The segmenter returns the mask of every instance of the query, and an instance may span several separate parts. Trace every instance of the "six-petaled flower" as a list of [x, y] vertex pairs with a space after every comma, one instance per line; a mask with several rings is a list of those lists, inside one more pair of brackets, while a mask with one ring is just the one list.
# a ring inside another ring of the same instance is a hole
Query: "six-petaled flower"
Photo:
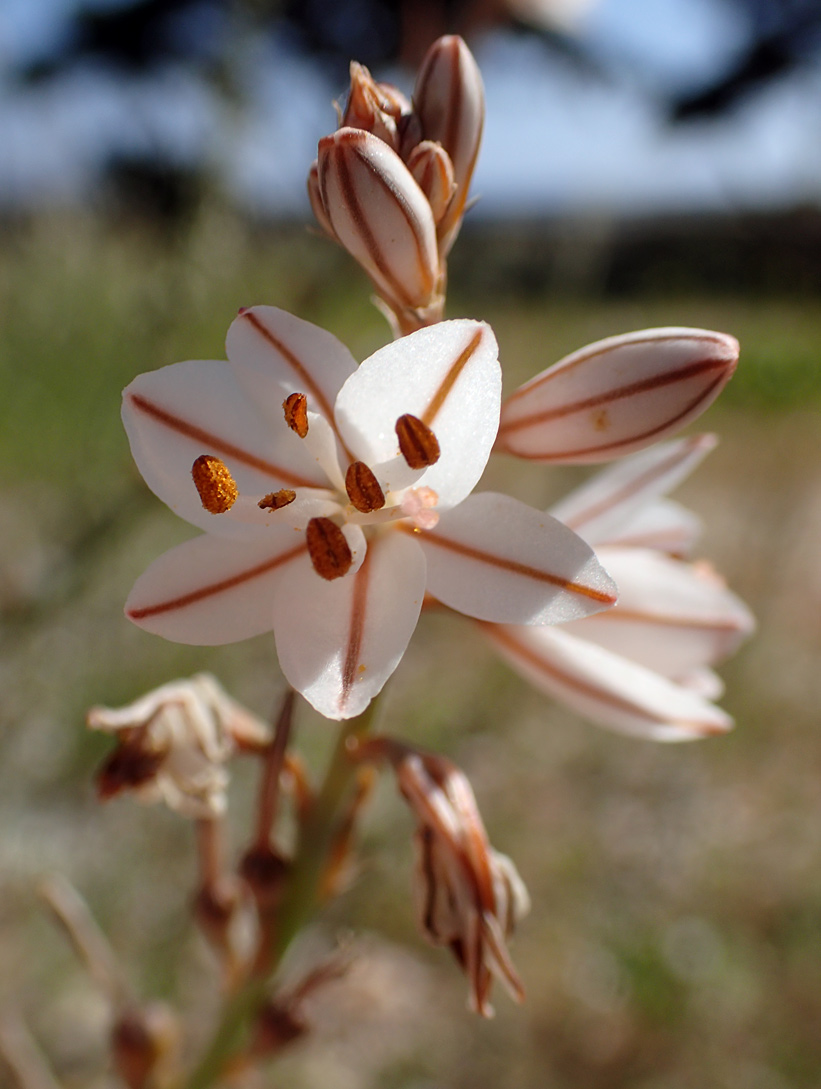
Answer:
[[128, 617], [145, 628], [182, 643], [222, 644], [274, 629], [280, 664], [289, 682], [329, 719], [358, 715], [397, 666], [413, 633], [426, 591], [445, 604], [479, 620], [542, 625], [579, 618], [613, 605], [616, 589], [587, 544], [555, 519], [501, 493], [470, 494], [483, 472], [499, 427], [501, 376], [495, 339], [487, 324], [466, 320], [440, 323], [385, 346], [358, 367], [347, 349], [326, 331], [269, 306], [242, 310], [227, 334], [228, 361], [187, 361], [139, 376], [124, 392], [123, 416], [136, 461], [148, 484], [174, 511], [208, 532], [162, 555], [137, 582], [125, 606]]

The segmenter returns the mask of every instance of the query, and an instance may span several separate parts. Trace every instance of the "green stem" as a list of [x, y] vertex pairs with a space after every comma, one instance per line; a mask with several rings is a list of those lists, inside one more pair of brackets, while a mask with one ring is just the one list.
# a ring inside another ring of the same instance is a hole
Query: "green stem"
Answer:
[[[278, 915], [271, 970], [273, 975], [291, 941], [319, 907], [320, 886], [344, 802], [357, 768], [347, 755], [351, 741], [369, 733], [378, 702], [377, 696], [361, 715], [342, 723], [334, 751], [324, 781], [301, 832], [298, 855], [293, 864]], [[241, 1051], [254, 1018], [268, 997], [268, 978], [252, 978], [226, 1003], [222, 1017], [210, 1045], [181, 1089], [205, 1089], [218, 1082], [229, 1059]]]

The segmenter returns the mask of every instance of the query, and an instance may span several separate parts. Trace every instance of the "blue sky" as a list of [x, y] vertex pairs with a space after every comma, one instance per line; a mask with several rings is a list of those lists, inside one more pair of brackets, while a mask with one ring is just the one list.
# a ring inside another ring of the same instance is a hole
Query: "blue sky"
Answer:
[[[474, 189], [483, 196], [477, 214], [502, 214], [509, 210], [571, 215], [769, 208], [818, 201], [821, 196], [821, 143], [817, 138], [821, 108], [821, 64], [807, 66], [742, 103], [726, 118], [670, 127], [657, 95], [696, 88], [745, 45], [745, 28], [729, 0], [599, 0], [578, 29], [588, 49], [600, 57], [611, 78], [594, 81], [532, 40], [498, 33], [473, 43], [486, 81], [487, 128]], [[234, 112], [189, 71], [170, 66], [151, 80], [125, 80], [89, 66], [52, 85], [15, 93], [8, 80], [9, 63], [59, 41], [72, 0], [1, 0], [0, 15], [0, 203], [43, 204], [81, 200], [108, 149], [139, 150], [159, 145], [180, 162], [207, 161], [222, 188], [240, 205], [259, 211], [305, 214], [304, 177], [320, 136], [334, 125], [331, 100], [345, 91], [283, 44], [250, 46], [242, 64], [249, 106]], [[409, 89], [410, 76], [396, 71], [377, 74]]]

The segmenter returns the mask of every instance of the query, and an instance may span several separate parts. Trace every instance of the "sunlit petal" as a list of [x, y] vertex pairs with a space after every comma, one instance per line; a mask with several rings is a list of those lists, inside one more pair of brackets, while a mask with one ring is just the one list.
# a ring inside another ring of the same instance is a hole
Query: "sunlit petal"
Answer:
[[264, 538], [245, 542], [205, 535], [190, 540], [160, 556], [136, 582], [126, 602], [125, 614], [140, 627], [174, 641], [195, 645], [219, 645], [244, 639], [270, 630], [272, 626], [271, 602], [276, 582], [306, 551], [305, 536], [288, 529], [281, 531], [269, 529]]
[[347, 348], [329, 332], [280, 309], [269, 306], [256, 306], [242, 310], [230, 327], [225, 341], [228, 359], [252, 401], [278, 426], [282, 423], [281, 401], [291, 393], [298, 392], [307, 395], [309, 408], [332, 422], [335, 398], [348, 376], [356, 370], [357, 363]]
[[687, 477], [715, 446], [717, 441], [713, 435], [705, 434], [653, 446], [603, 470], [550, 509], [550, 513], [594, 545], [607, 542], [613, 536], [625, 531], [637, 514], [658, 498], [665, 495]]
[[673, 500], [662, 499], [634, 513], [629, 523], [621, 527], [620, 532], [611, 531], [603, 543], [613, 546], [647, 548], [684, 558], [690, 556], [702, 531], [702, 521], [697, 515]]
[[568, 630], [676, 680], [703, 666], [712, 664], [733, 653], [754, 628], [753, 616], [744, 604], [711, 569], [702, 564], [687, 564], [650, 550], [601, 548], [597, 554], [619, 587], [619, 603], [607, 613], [568, 626]]
[[418, 537], [428, 560], [428, 589], [439, 601], [472, 617], [509, 623], [544, 624], [557, 623], [590, 615], [614, 604], [616, 587], [587, 544], [556, 520], [509, 497], [493, 493], [483, 493], [469, 497], [454, 510], [444, 513], [434, 531], [418, 531]]
[[285, 486], [327, 486], [326, 477], [307, 458], [298, 464], [297, 438], [284, 427], [274, 432], [240, 388], [228, 364], [217, 361], [186, 361], [140, 375], [124, 390], [122, 416], [136, 462], [147, 484], [175, 513], [203, 529], [224, 536], [244, 535], [247, 531], [237, 523], [204, 510], [190, 473], [195, 459], [206, 453], [222, 459], [243, 494], [261, 495]]
[[562, 701], [596, 723], [620, 732], [657, 741], [686, 741], [726, 732], [734, 725], [728, 715], [693, 691], [674, 684], [657, 674], [610, 651], [555, 628], [483, 625], [483, 630], [510, 665], [543, 692]]
[[280, 665], [287, 679], [322, 714], [331, 719], [345, 719], [359, 714], [379, 691], [399, 663], [417, 623], [425, 587], [425, 560], [414, 539], [398, 533], [387, 533], [369, 542], [367, 556], [357, 572], [331, 582], [322, 581], [307, 561], [293, 565], [278, 584], [274, 598], [274, 626]]
[[[459, 502], [471, 491], [485, 468], [498, 425], [501, 390], [501, 374], [495, 337], [487, 324], [468, 320], [453, 320], [417, 331], [377, 351], [346, 381], [335, 406], [338, 425], [349, 446], [376, 471], [382, 483], [394, 490], [412, 483], [432, 488], [439, 497], [439, 507], [445, 508]], [[415, 416], [434, 432], [442, 452], [439, 460], [422, 474], [409, 470], [398, 450], [396, 422], [405, 413]]]
[[738, 359], [738, 343], [729, 335], [697, 329], [668, 328], [647, 330], [610, 338], [574, 352], [520, 388], [504, 403], [497, 446], [500, 450], [537, 461], [580, 463], [608, 460], [633, 452], [674, 433], [708, 407], [732, 375]]

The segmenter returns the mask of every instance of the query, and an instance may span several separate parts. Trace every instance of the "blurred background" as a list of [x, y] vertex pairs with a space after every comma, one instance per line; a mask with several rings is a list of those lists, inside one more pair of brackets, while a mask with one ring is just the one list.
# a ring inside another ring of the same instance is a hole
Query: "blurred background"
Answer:
[[[161, 550], [191, 535], [140, 482], [118, 420], [119, 391], [137, 373], [180, 359], [222, 357], [224, 333], [239, 306], [271, 302], [331, 329], [362, 359], [389, 336], [362, 276], [345, 254], [311, 232], [303, 181], [319, 137], [333, 128], [351, 57], [409, 92], [415, 64], [438, 33], [457, 30], [468, 38], [485, 76], [488, 127], [473, 190], [479, 196], [451, 258], [449, 313], [490, 319], [500, 342], [507, 390], [589, 340], [646, 326], [676, 324], [722, 329], [743, 343], [739, 373], [700, 426], [720, 433], [721, 446], [676, 495], [705, 519], [703, 550], [756, 612], [760, 632], [724, 671], [735, 733], [709, 742], [666, 748], [606, 734], [527, 690], [458, 619], [426, 617], [388, 695], [390, 729], [449, 755], [469, 772], [494, 845], [515, 858], [534, 903], [513, 949], [529, 995], [523, 1010], [498, 995], [496, 1020], [481, 1024], [464, 1010], [465, 982], [445, 954], [424, 946], [409, 914], [410, 822], [388, 781], [380, 788], [366, 824], [363, 862], [350, 889], [308, 941], [317, 950], [351, 929], [362, 952], [350, 974], [315, 1003], [316, 1034], [288, 1054], [269, 1084], [340, 1089], [815, 1089], [821, 1082], [821, 671], [821, 418], [821, 3], [812, 0], [381, 0], [3, 0], [0, 4], [0, 362], [4, 408], [0, 442], [0, 674], [0, 1009], [19, 1009], [63, 1086], [115, 1085], [105, 1059], [109, 1010], [38, 903], [36, 885], [45, 872], [64, 872], [88, 899], [140, 995], [164, 997], [197, 1012], [191, 1047], [213, 1008], [214, 963], [187, 920], [195, 876], [192, 829], [175, 815], [121, 800], [98, 806], [92, 778], [109, 745], [83, 728], [89, 704], [118, 705], [167, 680], [208, 668], [257, 713], [268, 715], [282, 688], [270, 637], [210, 651], [167, 644], [126, 623], [121, 606], [134, 579]], [[559, 469], [531, 473], [512, 484], [528, 502], [544, 506], [585, 475]], [[328, 726], [305, 710], [298, 741], [313, 768], [327, 755]], [[248, 813], [255, 769], [239, 767], [231, 799], [238, 846]]]

